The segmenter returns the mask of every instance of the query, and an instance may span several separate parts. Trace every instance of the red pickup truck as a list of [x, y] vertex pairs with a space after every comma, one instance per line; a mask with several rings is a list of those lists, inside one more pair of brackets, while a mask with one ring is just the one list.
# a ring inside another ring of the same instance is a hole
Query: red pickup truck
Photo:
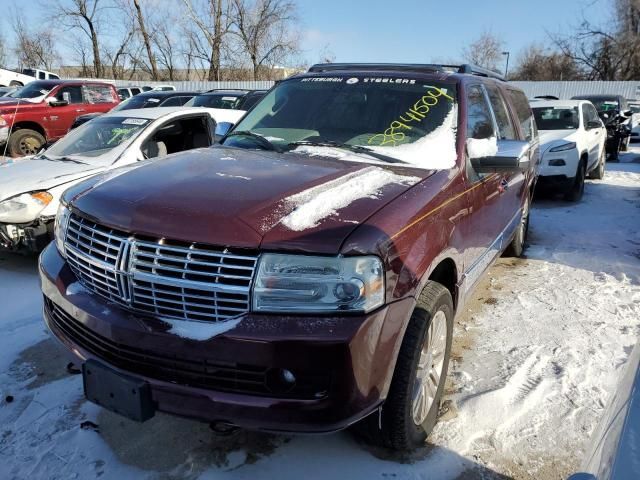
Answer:
[[0, 124], [6, 122], [8, 129], [8, 138], [0, 138], [0, 144], [7, 143], [0, 151], [5, 152], [14, 157], [36, 154], [46, 142], [57, 140], [66, 134], [76, 117], [85, 113], [106, 112], [119, 103], [119, 98], [113, 85], [99, 82], [82, 81], [46, 80], [32, 82], [8, 96], [0, 99]]

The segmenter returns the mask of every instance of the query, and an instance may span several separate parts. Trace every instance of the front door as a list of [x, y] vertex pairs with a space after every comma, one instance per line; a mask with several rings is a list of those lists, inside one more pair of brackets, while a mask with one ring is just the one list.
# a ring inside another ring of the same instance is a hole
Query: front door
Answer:
[[54, 139], [60, 138], [66, 134], [76, 117], [85, 113], [83, 103], [82, 90], [80, 85], [64, 85], [51, 95], [59, 101], [65, 101], [68, 103], [63, 106], [48, 106], [49, 111], [47, 116], [49, 124], [49, 129]]

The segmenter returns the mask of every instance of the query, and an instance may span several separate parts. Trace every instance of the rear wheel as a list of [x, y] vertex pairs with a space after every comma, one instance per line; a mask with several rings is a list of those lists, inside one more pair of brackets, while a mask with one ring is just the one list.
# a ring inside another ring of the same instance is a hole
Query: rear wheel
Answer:
[[585, 174], [585, 162], [581, 161], [578, 166], [577, 170], [576, 175], [572, 184], [569, 188], [564, 195], [564, 200], [574, 202], [580, 201], [582, 197], [584, 192]]
[[523, 254], [525, 249], [529, 226], [529, 219], [530, 199], [528, 195], [523, 205], [521, 219], [513, 238], [511, 242], [504, 252], [505, 256], [512, 257], [521, 257]]
[[429, 280], [418, 299], [418, 303], [409, 322], [398, 357], [389, 393], [383, 406], [380, 419], [377, 414], [373, 414], [363, 420], [357, 427], [357, 431], [369, 442], [395, 450], [411, 450], [423, 446], [426, 439], [436, 423], [447, 374], [452, 340], [454, 311], [451, 294], [443, 285]]
[[589, 178], [599, 180], [604, 177], [606, 160], [605, 155], [604, 148], [601, 152], [596, 168], [589, 173]]
[[33, 130], [27, 129], [19, 129], [12, 132], [8, 141], [8, 149], [12, 157], [17, 157], [37, 154], [45, 143], [45, 138], [39, 133]]
[[16, 81], [11, 81], [9, 86], [21, 87], [24, 85], [20, 82]]

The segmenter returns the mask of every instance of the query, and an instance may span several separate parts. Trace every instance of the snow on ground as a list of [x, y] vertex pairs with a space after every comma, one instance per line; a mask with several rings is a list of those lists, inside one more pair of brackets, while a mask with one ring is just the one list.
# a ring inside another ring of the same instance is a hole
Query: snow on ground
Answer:
[[640, 163], [639, 150], [623, 156], [623, 164], [608, 164], [604, 181], [588, 181], [583, 202], [573, 205], [557, 199], [537, 200], [531, 213], [531, 245], [524, 260], [501, 259], [477, 291], [473, 302], [458, 314], [450, 382], [441, 420], [424, 450], [403, 457], [360, 445], [349, 433], [321, 436], [292, 437], [243, 432], [230, 438], [215, 437], [205, 424], [159, 414], [144, 425], [126, 421], [83, 400], [80, 376], [68, 374], [60, 347], [47, 335], [41, 317], [41, 302], [34, 258], [0, 256], [0, 479], [179, 479], [327, 479], [338, 478], [361, 479], [557, 479], [576, 469], [585, 448], [622, 371], [623, 363], [640, 334]]

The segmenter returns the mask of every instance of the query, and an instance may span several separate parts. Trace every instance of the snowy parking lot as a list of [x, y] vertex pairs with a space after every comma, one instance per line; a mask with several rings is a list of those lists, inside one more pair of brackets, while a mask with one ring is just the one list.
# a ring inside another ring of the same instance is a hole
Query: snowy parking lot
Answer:
[[469, 305], [457, 315], [452, 370], [440, 421], [423, 450], [402, 457], [362, 445], [348, 432], [325, 436], [282, 436], [242, 431], [231, 437], [216, 437], [206, 424], [160, 414], [141, 425], [107, 412], [83, 400], [81, 376], [68, 374], [62, 350], [44, 329], [35, 259], [0, 254], [0, 479], [128, 479], [224, 478], [241, 479], [379, 479], [399, 478], [422, 479], [559, 479], [576, 470], [590, 438], [617, 383], [627, 357], [640, 334], [640, 147], [622, 156], [620, 163], [608, 163], [604, 181], [587, 181], [584, 199], [575, 205], [552, 198], [537, 199], [531, 214], [530, 244], [524, 259], [502, 259], [491, 269]]

